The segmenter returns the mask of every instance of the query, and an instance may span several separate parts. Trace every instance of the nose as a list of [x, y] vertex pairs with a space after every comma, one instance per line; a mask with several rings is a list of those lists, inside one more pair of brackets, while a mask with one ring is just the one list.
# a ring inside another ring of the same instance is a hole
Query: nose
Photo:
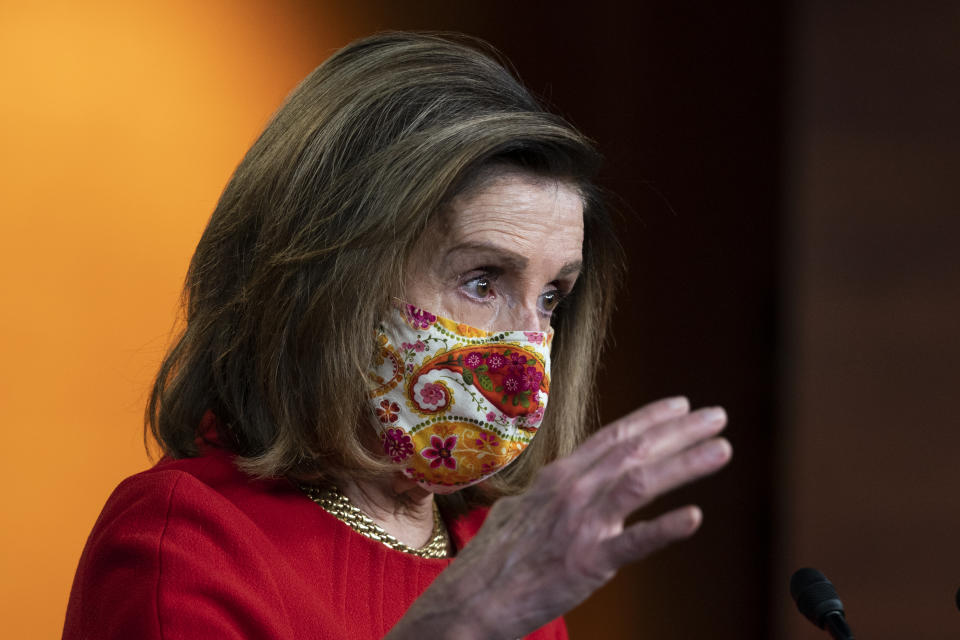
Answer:
[[497, 330], [504, 331], [508, 330], [523, 331], [546, 331], [549, 326], [549, 318], [538, 312], [537, 307], [537, 299], [516, 304], [510, 307], [505, 317], [501, 317]]

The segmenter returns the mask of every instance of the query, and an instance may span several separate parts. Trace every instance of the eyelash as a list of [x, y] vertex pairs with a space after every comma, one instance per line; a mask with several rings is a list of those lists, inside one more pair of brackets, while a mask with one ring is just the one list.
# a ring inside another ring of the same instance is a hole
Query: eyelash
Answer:
[[[491, 287], [496, 282], [500, 274], [498, 270], [491, 268], [484, 268], [470, 272], [469, 277], [462, 280], [460, 287], [461, 291], [465, 289], [470, 285], [479, 281], [484, 280], [488, 281]], [[476, 301], [485, 302], [491, 299], [489, 295], [485, 297], [480, 297], [470, 294], [466, 294], [472, 299]]]
[[[489, 294], [485, 297], [480, 297], [465, 292], [464, 290], [472, 284], [482, 280], [488, 281], [488, 288], [494, 285], [501, 274], [497, 269], [488, 267], [471, 272], [469, 277], [461, 281], [460, 288], [470, 299], [482, 304], [487, 303], [496, 297], [495, 293]], [[540, 312], [548, 316], [555, 312], [569, 294], [557, 287], [542, 294], [541, 298], [548, 295], [557, 295], [556, 302], [552, 309], [540, 309]]]

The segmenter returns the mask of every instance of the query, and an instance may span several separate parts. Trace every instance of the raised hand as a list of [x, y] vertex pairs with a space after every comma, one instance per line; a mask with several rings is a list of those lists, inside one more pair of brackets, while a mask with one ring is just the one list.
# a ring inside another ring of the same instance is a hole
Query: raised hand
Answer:
[[436, 621], [450, 634], [452, 623], [465, 623], [454, 635], [459, 638], [513, 638], [524, 635], [576, 606], [611, 578], [621, 566], [644, 557], [674, 541], [688, 537], [697, 530], [703, 516], [696, 506], [687, 506], [625, 528], [625, 521], [631, 513], [672, 489], [719, 470], [729, 461], [733, 450], [727, 441], [716, 436], [726, 425], [726, 413], [718, 407], [691, 411], [686, 398], [671, 398], [651, 403], [602, 428], [569, 456], [544, 467], [527, 493], [498, 500], [474, 539], [419, 599], [392, 631], [389, 637], [421, 637]]

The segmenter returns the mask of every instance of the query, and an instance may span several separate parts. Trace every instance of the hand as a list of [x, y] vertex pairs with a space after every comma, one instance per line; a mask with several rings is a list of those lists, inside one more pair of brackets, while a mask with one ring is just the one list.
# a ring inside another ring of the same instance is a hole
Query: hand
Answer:
[[698, 507], [687, 506], [625, 528], [626, 517], [664, 493], [720, 469], [730, 460], [732, 449], [726, 440], [715, 437], [726, 425], [726, 415], [720, 407], [691, 412], [686, 398], [672, 398], [649, 404], [598, 431], [569, 456], [544, 467], [527, 493], [498, 500], [473, 540], [417, 601], [389, 635], [404, 638], [407, 629], [417, 635], [436, 622], [450, 632], [453, 620], [465, 623], [455, 637], [516, 638], [532, 631], [577, 605], [612, 578], [621, 566], [644, 557], [674, 541], [688, 537], [698, 529], [702, 516]]

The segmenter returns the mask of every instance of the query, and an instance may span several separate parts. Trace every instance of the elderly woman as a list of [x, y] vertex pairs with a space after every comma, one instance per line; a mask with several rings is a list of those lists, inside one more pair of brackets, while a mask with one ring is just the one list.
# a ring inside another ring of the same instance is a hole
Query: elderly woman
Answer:
[[290, 96], [240, 164], [218, 203], [191, 262], [185, 288], [187, 325], [161, 365], [147, 409], [149, 427], [166, 455], [155, 467], [122, 482], [104, 507], [80, 561], [66, 617], [65, 638], [472, 638], [566, 638], [562, 615], [611, 578], [619, 567], [696, 531], [701, 515], [690, 506], [625, 528], [627, 515], [672, 488], [719, 469], [731, 457], [728, 443], [717, 437], [726, 420], [721, 408], [692, 411], [683, 397], [647, 405], [582, 441], [596, 414], [594, 380], [612, 306], [619, 254], [602, 200], [590, 181], [599, 161], [589, 142], [563, 120], [546, 112], [500, 64], [474, 46], [433, 35], [384, 34], [353, 43], [319, 66]]

